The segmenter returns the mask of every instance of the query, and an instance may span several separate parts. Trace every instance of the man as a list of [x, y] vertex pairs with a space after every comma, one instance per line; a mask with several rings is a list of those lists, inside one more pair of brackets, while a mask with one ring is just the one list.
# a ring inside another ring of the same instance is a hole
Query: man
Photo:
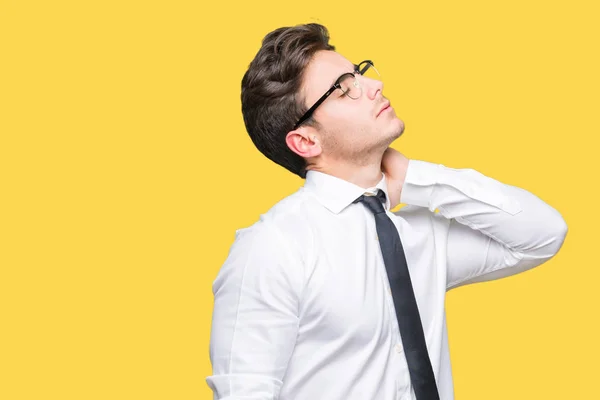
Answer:
[[[303, 187], [274, 206], [252, 226], [237, 231], [231, 250], [212, 287], [215, 298], [210, 347], [213, 375], [206, 377], [215, 399], [350, 400], [454, 399], [444, 306], [446, 291], [459, 286], [514, 275], [544, 263], [560, 250], [568, 229], [560, 214], [533, 194], [485, 176], [472, 169], [455, 169], [424, 161], [409, 159], [389, 146], [405, 129], [386, 97], [374, 63], [369, 61], [353, 64], [330, 46], [327, 29], [317, 23], [277, 29], [267, 35], [242, 81], [242, 110], [246, 127], [256, 147], [271, 160], [306, 179]], [[389, 210], [401, 202], [407, 204], [396, 213]]]

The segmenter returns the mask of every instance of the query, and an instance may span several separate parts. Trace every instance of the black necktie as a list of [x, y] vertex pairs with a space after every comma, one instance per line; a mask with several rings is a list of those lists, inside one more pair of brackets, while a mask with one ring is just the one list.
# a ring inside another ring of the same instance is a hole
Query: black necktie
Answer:
[[385, 193], [379, 189], [377, 196], [361, 195], [354, 203], [361, 202], [375, 215], [376, 229], [389, 281], [403, 345], [413, 388], [418, 400], [439, 400], [439, 396], [432, 367], [428, 353], [423, 329], [413, 289], [403, 248], [398, 232], [392, 220], [388, 217], [382, 204], [385, 200]]

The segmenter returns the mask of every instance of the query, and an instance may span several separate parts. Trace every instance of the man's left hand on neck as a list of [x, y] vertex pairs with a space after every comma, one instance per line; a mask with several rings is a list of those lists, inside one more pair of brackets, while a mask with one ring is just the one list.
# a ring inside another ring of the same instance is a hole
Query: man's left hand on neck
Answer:
[[381, 168], [386, 177], [386, 181], [390, 198], [390, 210], [397, 206], [400, 202], [402, 188], [404, 183], [409, 162], [409, 159], [404, 155], [398, 151], [390, 147], [388, 147], [384, 153], [382, 159]]

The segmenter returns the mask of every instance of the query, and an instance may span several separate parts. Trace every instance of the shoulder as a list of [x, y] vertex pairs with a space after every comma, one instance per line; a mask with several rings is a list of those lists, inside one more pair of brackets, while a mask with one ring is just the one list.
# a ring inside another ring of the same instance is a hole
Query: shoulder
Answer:
[[264, 213], [260, 214], [259, 219], [250, 226], [238, 229], [235, 233], [235, 239], [230, 252], [236, 251], [243, 253], [252, 252], [256, 253], [260, 252], [264, 257], [285, 259], [294, 262], [303, 260], [308, 249], [307, 245], [312, 242], [312, 230], [308, 216], [312, 205], [310, 196], [306, 196], [302, 188], [292, 194], [280, 200]]
[[269, 209], [265, 212], [259, 215], [259, 219], [253, 225], [236, 230], [236, 241], [238, 237], [247, 236], [254, 236], [259, 235], [266, 236], [270, 235], [277, 236], [277, 239], [284, 240], [294, 237], [301, 236], [303, 230], [309, 226], [307, 217], [310, 212], [312, 199], [305, 192], [302, 187], [295, 192], [285, 197], [276, 203]]
[[244, 286], [255, 289], [264, 286], [283, 285], [298, 295], [301, 291], [304, 278], [304, 268], [303, 261], [297, 247], [293, 245], [292, 237], [282, 234], [281, 215], [272, 209], [261, 215], [258, 221], [247, 227], [236, 230], [234, 240], [229, 250], [225, 260], [221, 266], [213, 283], [213, 293], [223, 295]]

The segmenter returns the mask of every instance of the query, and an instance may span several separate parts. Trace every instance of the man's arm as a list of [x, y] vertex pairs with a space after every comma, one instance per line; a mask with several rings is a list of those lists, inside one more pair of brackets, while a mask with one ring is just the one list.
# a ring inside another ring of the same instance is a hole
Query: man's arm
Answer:
[[[400, 194], [400, 202], [428, 208], [432, 212], [439, 209], [439, 214], [449, 220], [449, 228], [447, 248], [447, 290], [467, 284], [497, 279], [519, 273], [539, 265], [554, 256], [561, 248], [568, 230], [565, 222], [559, 212], [528, 191], [499, 182], [472, 169], [455, 169], [436, 164], [415, 160], [400, 162], [402, 158], [396, 154], [388, 154], [388, 158], [394, 158], [396, 166], [406, 165], [405, 171], [395, 172], [404, 180], [399, 191], [397, 180], [392, 190]], [[388, 169], [387, 174], [394, 173]]]
[[302, 268], [289, 258], [291, 253], [274, 229], [260, 222], [248, 229], [240, 230], [226, 260], [213, 284], [214, 304], [210, 344], [210, 356], [213, 368], [213, 375], [206, 378], [207, 383], [214, 393], [214, 400], [227, 400], [250, 399], [273, 400], [278, 398], [284, 375], [295, 344], [298, 330], [298, 317], [299, 293], [302, 281]]

